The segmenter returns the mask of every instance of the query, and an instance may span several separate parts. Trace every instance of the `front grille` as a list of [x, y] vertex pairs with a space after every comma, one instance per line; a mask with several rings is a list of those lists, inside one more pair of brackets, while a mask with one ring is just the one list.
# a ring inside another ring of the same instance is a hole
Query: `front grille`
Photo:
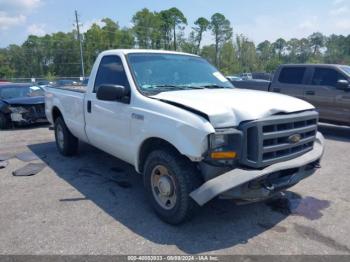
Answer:
[[[242, 164], [256, 168], [261, 168], [276, 163], [292, 159], [301, 155], [313, 149], [314, 142], [316, 138], [318, 119], [318, 113], [315, 111], [308, 111], [306, 112], [292, 114], [278, 115], [263, 119], [244, 123], [240, 128], [243, 132], [245, 137], [243, 147], [243, 152], [241, 160]], [[296, 135], [298, 136], [296, 140], [291, 139]]]

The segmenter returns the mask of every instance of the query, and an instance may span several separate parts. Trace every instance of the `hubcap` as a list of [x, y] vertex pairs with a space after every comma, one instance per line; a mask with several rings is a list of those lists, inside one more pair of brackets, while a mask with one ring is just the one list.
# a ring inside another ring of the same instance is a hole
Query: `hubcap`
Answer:
[[158, 204], [163, 208], [168, 210], [173, 208], [175, 206], [176, 202], [176, 197], [175, 184], [173, 179], [170, 175], [168, 170], [165, 166], [161, 165], [157, 165], [152, 171], [151, 177], [151, 181], [152, 191], [154, 197]]
[[64, 148], [64, 135], [61, 125], [57, 125], [56, 130], [56, 136], [59, 147], [62, 149]]

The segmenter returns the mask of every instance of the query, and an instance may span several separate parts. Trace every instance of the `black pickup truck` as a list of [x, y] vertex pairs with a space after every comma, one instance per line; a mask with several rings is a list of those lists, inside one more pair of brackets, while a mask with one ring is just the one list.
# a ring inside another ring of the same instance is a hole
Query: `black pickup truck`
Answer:
[[341, 65], [319, 64], [289, 64], [280, 66], [275, 73], [272, 81], [256, 80], [230, 81], [238, 88], [242, 88], [281, 93], [287, 95], [294, 96], [307, 101], [314, 105], [320, 113], [320, 120], [329, 123], [350, 125], [350, 66]]

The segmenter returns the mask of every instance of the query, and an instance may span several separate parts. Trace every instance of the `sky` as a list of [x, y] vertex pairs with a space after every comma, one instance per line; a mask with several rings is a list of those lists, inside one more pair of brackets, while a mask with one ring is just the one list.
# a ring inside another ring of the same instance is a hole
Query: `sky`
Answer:
[[[109, 17], [118, 22], [120, 26], [132, 26], [131, 21], [133, 14], [145, 7], [155, 12], [173, 7], [180, 9], [188, 19], [188, 26], [185, 32], [189, 32], [194, 21], [201, 16], [210, 19], [211, 15], [217, 12], [223, 13], [231, 22], [235, 34], [243, 34], [256, 43], [266, 40], [273, 41], [281, 37], [287, 40], [294, 37], [299, 38], [305, 37], [317, 31], [326, 35], [335, 34], [350, 35], [350, 0], [214, 0], [101, 0], [97, 1], [79, 0], [0, 0], [0, 47], [5, 47], [11, 44], [22, 44], [29, 34], [42, 35], [60, 31], [67, 32], [72, 30], [74, 22], [74, 10], [78, 10], [80, 20], [83, 27], [83, 31], [88, 29], [93, 23], [99, 23], [102, 18]], [[204, 44], [210, 43], [212, 39], [211, 33], [205, 33]]]

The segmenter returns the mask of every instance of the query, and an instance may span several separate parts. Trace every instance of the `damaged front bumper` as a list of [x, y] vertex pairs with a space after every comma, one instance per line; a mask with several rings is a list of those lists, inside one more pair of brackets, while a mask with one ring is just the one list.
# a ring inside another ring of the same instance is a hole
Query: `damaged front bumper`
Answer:
[[228, 199], [234, 199], [238, 201], [252, 202], [262, 200], [270, 197], [276, 193], [292, 186], [296, 184], [303, 179], [315, 173], [319, 162], [324, 152], [324, 139], [321, 133], [317, 133], [316, 140], [313, 149], [301, 156], [291, 160], [274, 164], [260, 170], [237, 168], [212, 179], [206, 182], [197, 189], [190, 193], [191, 198], [197, 202], [201, 206], [217, 196]]
[[34, 123], [47, 122], [46, 116], [45, 113], [45, 109], [44, 105], [38, 104], [40, 105], [22, 106], [11, 106], [9, 109], [11, 113], [10, 114], [11, 121], [17, 124], [30, 124]]

